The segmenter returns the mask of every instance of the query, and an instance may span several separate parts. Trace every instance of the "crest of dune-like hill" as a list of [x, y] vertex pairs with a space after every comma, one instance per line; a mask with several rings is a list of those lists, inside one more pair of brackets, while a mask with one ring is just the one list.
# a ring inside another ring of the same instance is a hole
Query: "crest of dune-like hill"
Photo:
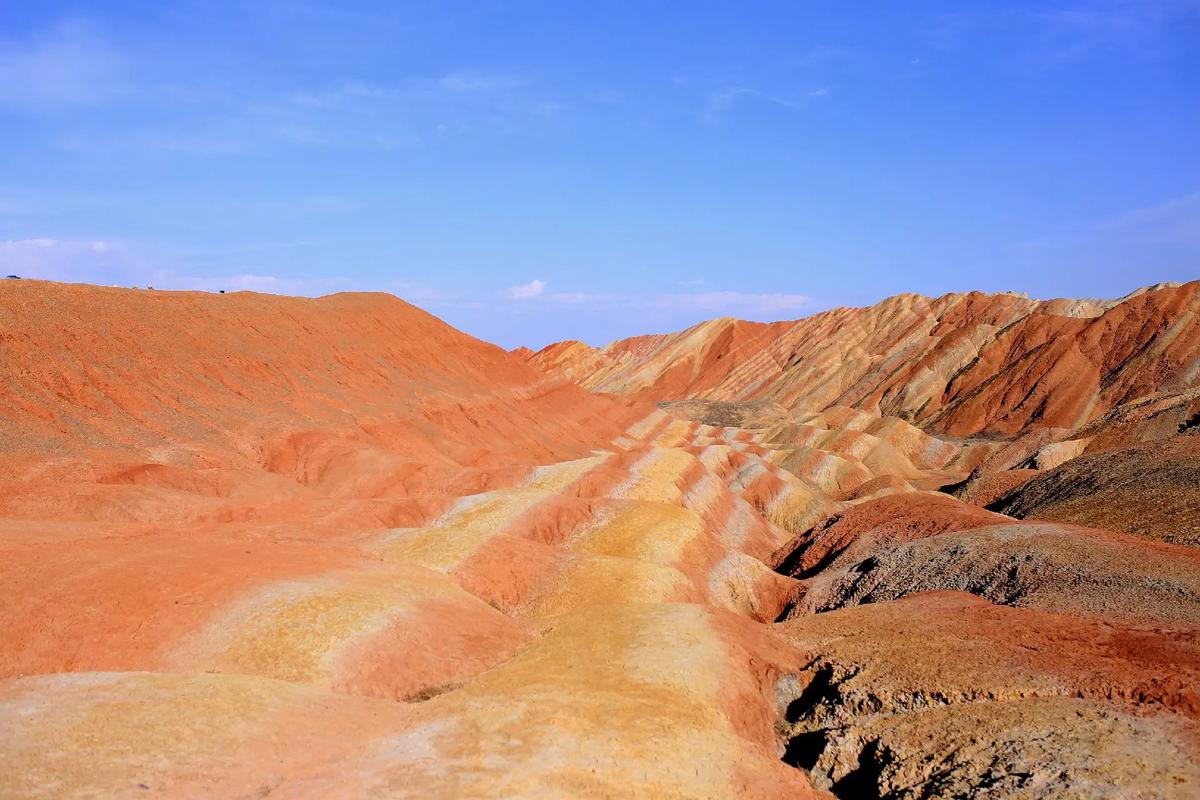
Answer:
[[0, 443], [8, 457], [17, 454], [154, 453], [153, 461], [192, 466], [205, 461], [276, 468], [317, 480], [333, 467], [342, 443], [371, 444], [378, 452], [431, 464], [468, 465], [571, 456], [609, 440], [631, 416], [628, 403], [612, 403], [545, 376], [499, 348], [462, 333], [390, 294], [347, 293], [312, 299], [248, 293], [165, 292], [13, 280], [0, 286], [0, 319], [5, 356], [0, 365]]

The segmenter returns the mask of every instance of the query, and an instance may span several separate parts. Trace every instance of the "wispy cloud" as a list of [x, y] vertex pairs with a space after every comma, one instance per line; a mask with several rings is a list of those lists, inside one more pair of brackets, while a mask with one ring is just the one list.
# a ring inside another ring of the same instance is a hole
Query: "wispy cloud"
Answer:
[[1200, 190], [1087, 224], [1012, 243], [1007, 255], [1023, 269], [1033, 268], [1059, 270], [1084, 269], [1093, 274], [1104, 272], [1123, 277], [1129, 288], [1166, 279], [1191, 280], [1197, 275], [1197, 254], [1200, 250]]
[[0, 240], [0, 273], [45, 280], [166, 289], [186, 289], [210, 291], [253, 291], [293, 295], [314, 296], [359, 288], [358, 281], [344, 276], [314, 277], [273, 275], [265, 272], [249, 270], [218, 274], [196, 275], [175, 261], [157, 256], [141, 248], [124, 243], [105, 240], [81, 240], [41, 237], [36, 238]]
[[1150, 4], [1133, 6], [1121, 4], [1100, 8], [1082, 8], [1052, 9], [1039, 12], [1033, 17], [1038, 29], [1038, 41], [1030, 56], [1035, 60], [1050, 64], [1077, 61], [1103, 50], [1130, 51], [1144, 55], [1152, 54], [1153, 41], [1160, 18]]
[[118, 249], [118, 245], [111, 242], [99, 240], [65, 240], [47, 237], [40, 237], [0, 241], [0, 263], [6, 267], [27, 266], [34, 266], [74, 254], [85, 254], [98, 255], [111, 253]]
[[[44, 131], [44, 140], [60, 151], [78, 157], [167, 158], [231, 158], [290, 147], [393, 150], [416, 147], [434, 137], [514, 134], [561, 116], [570, 107], [545, 86], [534, 85], [518, 74], [469, 68], [431, 74], [403, 76], [383, 83], [352, 77], [325, 85], [291, 88], [267, 85], [250, 88], [237, 85], [222, 71], [170, 75], [171, 62], [152, 49], [116, 45], [98, 26], [72, 21], [19, 40], [0, 38], [0, 113], [56, 118], [56, 126]], [[109, 113], [119, 101], [120, 114]]]
[[386, 288], [406, 301], [427, 309], [467, 309], [476, 310], [485, 308], [485, 303], [481, 300], [464, 297], [457, 293], [422, 283], [405, 280], [397, 280], [388, 284]]
[[0, 272], [18, 275], [22, 277], [72, 282], [130, 285], [144, 285], [152, 281], [157, 272], [152, 260], [132, 250], [122, 243], [108, 240], [37, 237], [31, 238], [0, 240]]
[[527, 283], [510, 287], [505, 291], [505, 296], [513, 300], [528, 300], [540, 297], [543, 295], [547, 285], [545, 281], [538, 279], [534, 279]]
[[731, 106], [739, 100], [748, 98], [758, 100], [788, 108], [798, 108], [800, 105], [799, 101], [749, 87], [733, 87], [714, 94], [709, 98], [709, 111], [722, 110]]
[[219, 247], [209, 247], [181, 252], [179, 257], [189, 259], [241, 256], [312, 247], [324, 244], [325, 241], [314, 239], [270, 241], [258, 241]]
[[708, 292], [669, 294], [659, 295], [645, 301], [645, 306], [659, 309], [722, 313], [735, 313], [772, 314], [796, 311], [809, 305], [812, 299], [805, 295], [788, 293], [751, 293], [736, 291], [714, 291]]
[[437, 86], [450, 92], [463, 93], [490, 92], [494, 91], [514, 89], [521, 85], [521, 81], [512, 75], [491, 73], [471, 70], [463, 70], [449, 73], [436, 80]]
[[165, 272], [158, 275], [156, 287], [167, 289], [192, 289], [206, 291], [248, 291], [299, 296], [319, 296], [342, 291], [353, 291], [359, 288], [358, 282], [351, 278], [343, 276], [319, 277], [285, 277], [266, 274], [246, 273], [203, 277], [180, 275]]
[[925, 41], [934, 48], [948, 51], [974, 47], [986, 35], [1017, 36], [1020, 43], [1014, 52], [1026, 63], [1042, 67], [1054, 67], [1114, 53], [1141, 58], [1153, 58], [1162, 54], [1170, 27], [1186, 20], [1200, 20], [1200, 3], [1195, 0], [1102, 0], [1086, 4], [1044, 4], [1034, 8], [1002, 7], [942, 14], [924, 22]]
[[277, 273], [248, 263], [217, 268], [210, 259], [244, 256], [252, 260], [258, 252], [297, 246], [300, 242], [268, 242], [220, 251], [164, 254], [136, 245], [101, 239], [38, 238], [0, 240], [0, 274], [15, 274], [28, 278], [134, 287], [153, 287], [160, 290], [247, 291], [287, 295], [318, 296], [342, 291], [387, 290], [413, 304], [438, 313], [469, 330], [482, 320], [512, 319], [533, 315], [575, 319], [585, 314], [646, 324], [682, 328], [709, 317], [732, 316], [753, 319], [793, 318], [812, 304], [806, 295], [782, 292], [684, 291], [645, 295], [578, 291], [551, 291], [549, 281], [535, 279], [512, 286], [498, 294], [437, 286], [402, 278], [386, 283], [367, 283], [345, 275], [315, 276]]
[[1200, 246], [1200, 190], [1171, 199], [1157, 205], [1132, 210], [1112, 221], [1101, 226], [1101, 230], [1124, 236], [1131, 236], [1147, 243]]
[[[261, 97], [231, 109], [227, 115], [209, 122], [218, 139], [241, 142], [243, 150], [287, 145], [301, 147], [394, 149], [417, 147], [434, 137], [493, 134], [506, 136], [559, 115], [569, 107], [518, 76], [467, 69], [434, 76], [411, 76], [387, 84], [353, 79], [322, 86], [295, 89], [272, 96]], [[178, 141], [181, 137], [175, 132], [166, 140]]]
[[819, 45], [811, 48], [795, 58], [794, 64], [804, 67], [822, 66], [837, 62], [841, 62], [853, 59], [854, 51], [846, 47], [827, 45]]
[[362, 102], [389, 103], [428, 101], [455, 95], [474, 95], [477, 101], [489, 95], [508, 93], [525, 85], [525, 81], [515, 75], [465, 69], [453, 71], [437, 76], [412, 76], [388, 84], [352, 79], [322, 87], [298, 89], [291, 92], [287, 98], [297, 106], [320, 107], [342, 107], [349, 104]]
[[511, 287], [504, 294], [510, 299], [561, 305], [582, 306], [595, 310], [614, 309], [709, 313], [714, 315], [731, 314], [765, 315], [789, 313], [810, 305], [811, 299], [805, 295], [790, 293], [759, 293], [735, 291], [711, 291], [668, 293], [653, 295], [638, 295], [606, 293], [570, 292], [549, 292], [545, 281], [535, 280], [527, 284]]
[[255, 138], [250, 131], [226, 119], [187, 123], [168, 123], [134, 130], [116, 130], [97, 125], [73, 128], [51, 138], [51, 144], [64, 153], [78, 156], [135, 155], [146, 157], [197, 156], [204, 157], [230, 156], [243, 153], [250, 149]]
[[65, 23], [38, 37], [23, 41], [0, 41], [0, 109], [39, 113], [97, 106], [129, 91], [129, 63], [125, 55], [106, 41], [91, 27], [79, 22]]
[[701, 118], [705, 123], [712, 123], [717, 121], [741, 102], [753, 101], [775, 106], [791, 111], [800, 110], [810, 101], [829, 96], [831, 92], [829, 87], [817, 87], [796, 95], [784, 95], [744, 86], [736, 86], [711, 93], [708, 97]]

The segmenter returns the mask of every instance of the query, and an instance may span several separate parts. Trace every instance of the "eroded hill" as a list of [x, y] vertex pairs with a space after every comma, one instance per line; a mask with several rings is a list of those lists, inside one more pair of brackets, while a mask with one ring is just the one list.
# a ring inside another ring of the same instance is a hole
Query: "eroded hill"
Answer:
[[[313, 300], [246, 294], [204, 295], [13, 282], [0, 285], [0, 592], [0, 795], [7, 797], [1192, 797], [1200, 784], [1200, 551], [1187, 545], [1198, 516], [1188, 486], [1196, 428], [1197, 284], [1149, 291], [1120, 302], [1033, 302], [1011, 295], [896, 298], [874, 308], [772, 326], [718, 320], [674, 337], [647, 337], [596, 350], [570, 344], [530, 356], [504, 353], [386, 295], [339, 295]], [[1120, 510], [1156, 498], [1157, 516]]]
[[1179, 392], [1196, 386], [1200, 351], [1200, 281], [1184, 285], [1152, 287], [1116, 301], [1037, 301], [1013, 294], [950, 294], [934, 299], [911, 294], [894, 297], [868, 308], [839, 308], [794, 322], [758, 323], [720, 318], [675, 334], [629, 338], [598, 349], [579, 342], [556, 343], [529, 357], [530, 362], [596, 391], [634, 395], [656, 400], [768, 401], [792, 412], [817, 413], [837, 404], [910, 421], [929, 431], [955, 436], [1009, 437], [1036, 426], [1076, 428], [1120, 405], [1156, 392]]

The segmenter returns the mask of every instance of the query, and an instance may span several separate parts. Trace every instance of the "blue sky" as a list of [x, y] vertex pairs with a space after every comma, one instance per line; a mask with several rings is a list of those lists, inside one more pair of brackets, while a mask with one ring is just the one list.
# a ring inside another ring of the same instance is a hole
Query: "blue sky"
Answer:
[[712, 316], [784, 319], [909, 291], [1014, 290], [1037, 296], [1117, 296], [1145, 283], [1200, 278], [1200, 0], [1004, 3], [671, 2], [187, 3], [0, 3], [0, 271], [107, 284], [315, 294], [351, 289], [392, 291], [476, 335], [511, 347], [577, 337], [598, 344], [624, 335], [677, 329]]

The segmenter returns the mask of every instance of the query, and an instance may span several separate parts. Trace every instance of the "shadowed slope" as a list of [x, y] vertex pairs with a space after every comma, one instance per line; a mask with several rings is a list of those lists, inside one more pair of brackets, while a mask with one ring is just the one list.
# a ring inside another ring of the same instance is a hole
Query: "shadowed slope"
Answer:
[[1134, 533], [1148, 538], [1200, 547], [1200, 436], [1193, 434], [1106, 452], [1082, 455], [1033, 478], [989, 507], [1014, 517], [1057, 521]]

